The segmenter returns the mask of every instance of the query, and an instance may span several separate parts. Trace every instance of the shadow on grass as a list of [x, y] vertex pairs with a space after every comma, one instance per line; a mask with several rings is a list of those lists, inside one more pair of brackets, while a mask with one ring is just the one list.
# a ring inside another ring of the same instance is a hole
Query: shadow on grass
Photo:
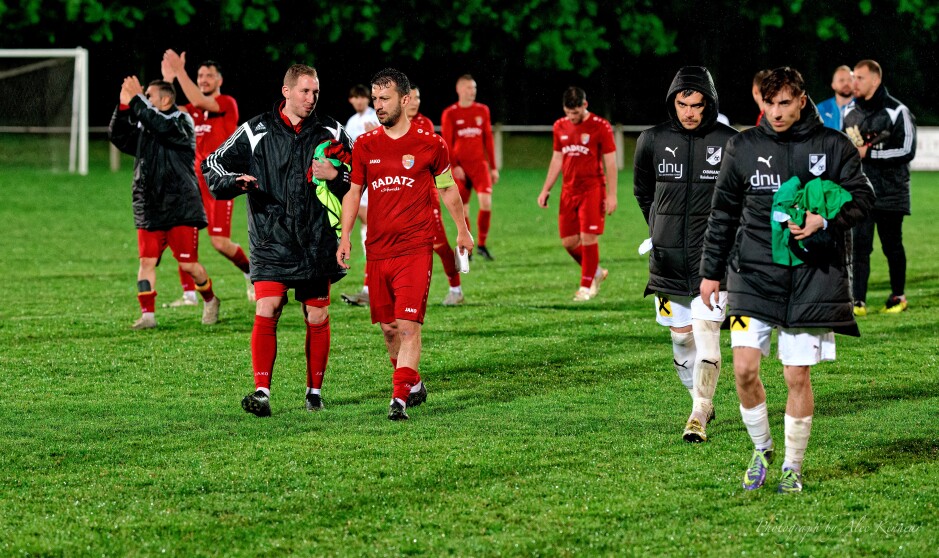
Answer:
[[824, 403], [816, 407], [815, 415], [834, 417], [849, 415], [865, 412], [900, 401], [906, 402], [934, 398], [939, 394], [939, 382], [934, 381], [900, 386], [889, 386], [879, 385], [875, 387], [829, 393], [824, 396]]
[[919, 463], [939, 461], [939, 439], [925, 439], [909, 438], [880, 444], [876, 444], [863, 448], [848, 459], [832, 467], [813, 468], [813, 476], [817, 476], [821, 480], [829, 480], [871, 475], [878, 472], [883, 466], [891, 466], [899, 468], [905, 468]]

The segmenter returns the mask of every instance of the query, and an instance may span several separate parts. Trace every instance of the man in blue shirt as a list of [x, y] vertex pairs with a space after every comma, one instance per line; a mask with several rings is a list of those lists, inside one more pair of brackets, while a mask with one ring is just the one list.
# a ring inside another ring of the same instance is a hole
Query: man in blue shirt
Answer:
[[853, 94], [854, 78], [852, 69], [845, 65], [837, 67], [833, 75], [831, 86], [835, 93], [834, 97], [824, 100], [817, 105], [818, 110], [825, 126], [840, 131], [843, 127], [844, 107], [853, 100]]

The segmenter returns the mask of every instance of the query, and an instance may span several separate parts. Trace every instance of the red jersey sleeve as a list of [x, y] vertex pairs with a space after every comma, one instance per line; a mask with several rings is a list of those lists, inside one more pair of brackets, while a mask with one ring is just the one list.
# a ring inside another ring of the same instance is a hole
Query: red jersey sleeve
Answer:
[[352, 157], [350, 183], [356, 184], [365, 187], [367, 179], [365, 161], [366, 156], [364, 152], [367, 148], [366, 144], [365, 137], [360, 136], [354, 146], [352, 152]]
[[561, 127], [562, 121], [557, 119], [553, 126], [553, 151], [559, 152], [562, 150], [562, 146], [560, 140]]
[[440, 175], [449, 169], [450, 163], [449, 151], [445, 142], [438, 135], [438, 144], [433, 159], [432, 172], [435, 177]]
[[600, 152], [603, 154], [615, 153], [616, 149], [615, 141], [612, 128], [608, 121], [602, 121], [604, 133], [602, 134], [600, 144]]
[[483, 105], [484, 112], [483, 123], [483, 138], [484, 146], [490, 165], [490, 169], [496, 169], [496, 165], [494, 153], [494, 142], [491, 123], [491, 116], [488, 106]]

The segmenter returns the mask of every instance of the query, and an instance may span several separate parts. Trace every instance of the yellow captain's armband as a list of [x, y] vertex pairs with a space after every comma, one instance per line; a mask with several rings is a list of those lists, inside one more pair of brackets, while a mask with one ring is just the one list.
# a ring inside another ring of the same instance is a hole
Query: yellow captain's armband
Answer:
[[439, 175], [435, 176], [435, 184], [437, 189], [443, 189], [451, 187], [456, 185], [452, 175], [451, 169], [448, 167], [444, 172]]

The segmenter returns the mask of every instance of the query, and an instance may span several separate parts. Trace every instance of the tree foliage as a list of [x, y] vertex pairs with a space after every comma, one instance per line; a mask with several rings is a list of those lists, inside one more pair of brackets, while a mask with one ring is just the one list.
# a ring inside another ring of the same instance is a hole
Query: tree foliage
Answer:
[[[110, 42], [147, 24], [193, 26], [197, 18], [205, 27], [234, 34], [259, 34], [270, 59], [308, 54], [311, 43], [332, 44], [354, 41], [386, 53], [403, 53], [415, 60], [447, 53], [501, 57], [510, 52], [522, 54], [528, 67], [577, 72], [588, 77], [608, 59], [649, 54], [661, 57], [676, 52], [677, 27], [671, 14], [709, 10], [744, 20], [764, 31], [802, 27], [820, 41], [850, 42], [852, 24], [872, 16], [873, 0], [856, 0], [820, 3], [803, 0], [725, 0], [704, 4], [686, 1], [624, 0], [616, 3], [603, 0], [364, 0], [346, 3], [329, 0], [161, 0], [143, 5], [104, 0], [0, 0], [0, 27], [9, 43], [10, 33], [33, 40], [32, 46], [55, 46], [62, 36], [79, 33], [95, 42]], [[939, 32], [939, 5], [933, 0], [893, 0], [895, 12], [909, 17], [917, 30], [935, 38]]]

